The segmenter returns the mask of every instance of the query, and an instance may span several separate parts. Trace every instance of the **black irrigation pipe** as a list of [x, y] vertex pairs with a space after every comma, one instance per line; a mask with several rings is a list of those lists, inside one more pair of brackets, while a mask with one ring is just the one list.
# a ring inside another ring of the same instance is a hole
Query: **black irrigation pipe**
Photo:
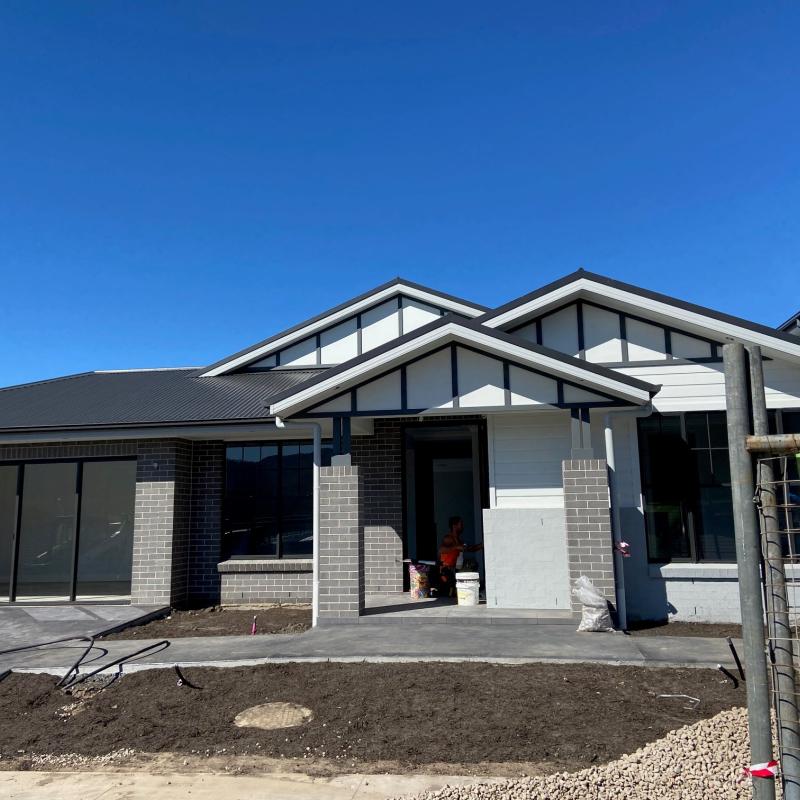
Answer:
[[86, 658], [95, 645], [94, 636], [91, 640], [84, 651], [73, 664], [72, 664], [64, 675], [55, 686], [59, 687], [63, 687], [73, 673], [74, 672], [77, 676], [79, 667]]
[[735, 676], [726, 668], [722, 664], [718, 664], [717, 669], [731, 681], [734, 689], [738, 688], [739, 682]]
[[180, 668], [178, 664], [174, 665], [174, 670], [178, 678], [177, 683], [178, 686], [187, 686], [190, 688], [199, 689], [203, 688], [194, 684], [185, 677]]
[[0, 651], [0, 656], [15, 653], [47, 646], [51, 645], [64, 643], [72, 641], [77, 641], [94, 642], [94, 637], [90, 637], [79, 635], [77, 636], [71, 636], [49, 641], [25, 645]]
[[71, 680], [63, 684], [62, 688], [66, 690], [111, 667], [123, 665], [153, 651], [158, 652], [167, 648], [171, 645], [169, 640], [162, 640], [138, 650], [120, 657], [100, 666], [89, 672], [74, 676]]
[[737, 668], [742, 681], [746, 681], [745, 673], [739, 657], [735, 647], [732, 641], [731, 637], [726, 637], [726, 641], [734, 659]]

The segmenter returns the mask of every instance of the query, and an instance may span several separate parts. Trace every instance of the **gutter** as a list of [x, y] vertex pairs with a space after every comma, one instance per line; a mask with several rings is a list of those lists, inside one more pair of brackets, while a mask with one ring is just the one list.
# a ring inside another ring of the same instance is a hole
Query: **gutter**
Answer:
[[320, 559], [320, 486], [321, 451], [321, 424], [313, 422], [294, 422], [284, 421], [279, 417], [275, 417], [275, 424], [276, 428], [312, 429], [313, 437], [313, 499], [312, 522], [312, 627], [316, 627], [318, 623], [319, 605]]
[[604, 415], [604, 427], [605, 447], [609, 478], [609, 484], [612, 518], [612, 532], [615, 585], [615, 596], [617, 608], [618, 626], [621, 630], [627, 630], [627, 608], [625, 588], [624, 558], [618, 546], [622, 541], [620, 507], [616, 475], [616, 464], [613, 427], [613, 420], [619, 417], [626, 416], [636, 419], [650, 416], [654, 409], [651, 401], [646, 407], [609, 412]]

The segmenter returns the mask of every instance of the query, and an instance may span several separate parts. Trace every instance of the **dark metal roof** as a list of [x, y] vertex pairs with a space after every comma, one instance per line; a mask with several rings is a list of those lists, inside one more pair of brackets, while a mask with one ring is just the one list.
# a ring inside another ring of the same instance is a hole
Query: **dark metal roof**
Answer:
[[254, 344], [247, 347], [233, 354], [227, 356], [204, 368], [204, 372], [216, 368], [253, 351], [261, 349], [269, 344], [328, 317], [353, 305], [369, 298], [373, 295], [391, 287], [404, 285], [430, 294], [443, 300], [454, 302], [472, 307], [479, 311], [487, 312], [491, 309], [487, 306], [460, 298], [400, 277], [397, 277], [389, 281], [323, 312]]
[[90, 372], [0, 389], [0, 431], [107, 427], [254, 421], [268, 419], [267, 404], [270, 398], [315, 377], [320, 369], [291, 369], [203, 378], [193, 368], [118, 372]]
[[793, 335], [796, 337], [800, 331], [800, 311], [798, 311], [782, 324], [777, 327], [779, 331]]
[[619, 289], [641, 297], [654, 300], [716, 320], [731, 324], [781, 340], [797, 344], [797, 338], [774, 328], [678, 299], [674, 297], [645, 289], [595, 273], [580, 269], [521, 297], [515, 299], [488, 312], [474, 321], [482, 323], [495, 318], [502, 314], [548, 294], [553, 291], [568, 285], [582, 278], [613, 288]]
[[[443, 326], [450, 324], [476, 331], [500, 341], [515, 345], [578, 369], [604, 377], [640, 390], [647, 391], [652, 396], [659, 391], [660, 387], [609, 368], [580, 359], [542, 345], [536, 344], [522, 337], [482, 325], [478, 320], [466, 320], [455, 315], [448, 314], [396, 339], [390, 341], [357, 357], [310, 378], [303, 388], [311, 387], [330, 377], [334, 377], [371, 360]], [[272, 397], [270, 402], [275, 403], [293, 395], [301, 387], [289, 387]], [[408, 358], [414, 357], [412, 352]]]

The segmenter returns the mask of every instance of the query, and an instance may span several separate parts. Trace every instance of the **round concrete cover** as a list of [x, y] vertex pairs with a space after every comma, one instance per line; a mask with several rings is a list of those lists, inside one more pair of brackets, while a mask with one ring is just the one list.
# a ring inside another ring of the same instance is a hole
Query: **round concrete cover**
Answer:
[[242, 727], [253, 727], [268, 730], [299, 726], [313, 719], [313, 712], [309, 709], [293, 703], [279, 702], [272, 702], [251, 707], [238, 714], [234, 720], [235, 725]]

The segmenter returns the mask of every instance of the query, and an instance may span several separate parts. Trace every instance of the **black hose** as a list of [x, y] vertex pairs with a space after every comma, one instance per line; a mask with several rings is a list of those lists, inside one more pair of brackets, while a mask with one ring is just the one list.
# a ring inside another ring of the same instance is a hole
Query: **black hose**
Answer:
[[726, 637], [727, 644], [731, 652], [738, 670], [740, 676], [743, 681], [746, 681], [745, 673], [739, 657], [735, 647], [732, 641], [731, 637]]
[[717, 669], [724, 674], [727, 678], [731, 680], [734, 689], [738, 688], [739, 682], [735, 676], [726, 668], [722, 665], [718, 663]]
[[153, 651], [158, 652], [162, 651], [170, 646], [170, 640], [162, 640], [160, 641], [118, 658], [84, 674], [77, 675], [69, 681], [63, 684], [62, 688], [68, 689], [111, 667], [125, 664]]
[[194, 684], [185, 677], [182, 672], [179, 666], [174, 664], [174, 669], [178, 678], [177, 684], [179, 687], [184, 685], [190, 688], [199, 689], [203, 688]]

